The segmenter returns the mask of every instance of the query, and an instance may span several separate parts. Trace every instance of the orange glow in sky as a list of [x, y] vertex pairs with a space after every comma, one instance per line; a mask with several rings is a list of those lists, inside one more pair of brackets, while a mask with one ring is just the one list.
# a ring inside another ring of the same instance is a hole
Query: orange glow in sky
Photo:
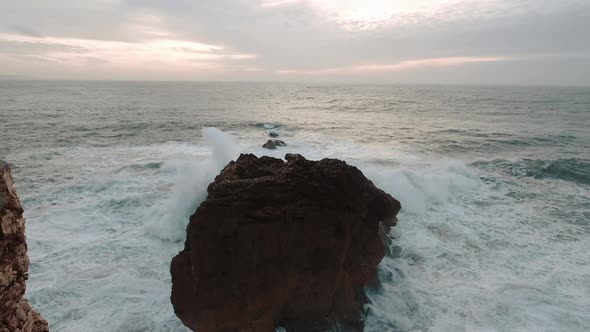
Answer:
[[150, 39], [138, 42], [130, 42], [51, 37], [37, 37], [13, 34], [0, 34], [0, 41], [4, 41], [51, 46], [60, 45], [60, 51], [50, 50], [39, 56], [46, 61], [74, 65], [85, 65], [88, 61], [97, 60], [114, 66], [127, 67], [139, 67], [157, 64], [164, 64], [175, 67], [200, 68], [207, 68], [212, 69], [216, 67], [215, 62], [231, 60], [247, 60], [256, 58], [255, 54], [245, 54], [229, 52], [220, 46], [190, 41], [167, 39]]

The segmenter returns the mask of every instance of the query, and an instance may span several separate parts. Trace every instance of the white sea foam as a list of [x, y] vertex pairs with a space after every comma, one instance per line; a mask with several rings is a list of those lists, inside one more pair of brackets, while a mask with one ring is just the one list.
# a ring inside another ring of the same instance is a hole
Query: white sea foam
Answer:
[[419, 167], [406, 165], [393, 168], [376, 165], [367, 165], [362, 168], [366, 176], [373, 180], [377, 186], [388, 192], [401, 202], [405, 213], [420, 214], [426, 213], [430, 207], [446, 203], [449, 200], [454, 198], [456, 194], [476, 189], [479, 185], [477, 174], [463, 163], [450, 160], [446, 161], [435, 161], [430, 165]]
[[[423, 168], [401, 167], [397, 170], [368, 169], [366, 173], [381, 187], [400, 199], [404, 207], [399, 217], [401, 223], [395, 228], [393, 245], [401, 249], [399, 257], [386, 257], [381, 265], [380, 274], [383, 281], [381, 290], [370, 292], [371, 301], [367, 330], [372, 332], [383, 331], [495, 331], [528, 330], [532, 331], [587, 330], [590, 312], [581, 308], [590, 304], [579, 291], [590, 281], [587, 267], [590, 261], [584, 253], [590, 243], [578, 226], [555, 222], [539, 214], [546, 199], [530, 196], [525, 200], [519, 199], [518, 195], [526, 195], [527, 189], [509, 181], [497, 179], [488, 181], [474, 170], [460, 163], [439, 162]], [[565, 251], [572, 258], [563, 260]], [[558, 238], [566, 235], [568, 240]]]
[[[359, 167], [375, 184], [399, 199], [403, 205], [399, 225], [393, 230], [395, 256], [385, 258], [380, 267], [381, 290], [371, 290], [367, 331], [501, 331], [524, 330], [547, 331], [590, 331], [588, 255], [589, 241], [584, 225], [566, 222], [568, 216], [555, 216], [555, 205], [569, 208], [572, 214], [588, 203], [580, 198], [590, 197], [586, 189], [550, 182], [521, 183], [507, 177], [469, 166], [463, 161], [434, 159], [397, 150], [388, 150], [382, 145], [360, 145], [343, 141], [332, 141], [314, 132], [310, 144], [301, 133], [286, 137], [288, 146], [273, 151], [260, 148], [266, 136], [243, 143], [247, 148], [234, 143], [230, 136], [214, 128], [202, 129], [203, 143], [171, 143], [139, 147], [78, 148], [60, 151], [61, 157], [45, 163], [46, 170], [62, 176], [57, 183], [47, 183], [23, 200], [27, 209], [29, 245], [32, 261], [28, 292], [31, 302], [49, 321], [53, 331], [187, 331], [174, 315], [169, 299], [170, 291], [169, 261], [182, 247], [188, 217], [205, 197], [207, 186], [224, 165], [242, 150], [279, 157], [288, 152], [300, 153], [310, 158], [337, 157]], [[76, 171], [71, 175], [59, 173], [64, 163]]]

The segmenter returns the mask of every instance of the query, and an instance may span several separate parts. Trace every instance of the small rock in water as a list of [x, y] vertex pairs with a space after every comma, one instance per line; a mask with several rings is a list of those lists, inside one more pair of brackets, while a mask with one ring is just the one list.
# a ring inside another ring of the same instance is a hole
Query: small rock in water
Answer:
[[276, 143], [275, 145], [274, 140], [269, 140], [261, 147], [269, 149], [274, 149], [272, 150], [276, 149]]
[[286, 144], [284, 141], [275, 139], [271, 139], [273, 140], [269, 140], [261, 147], [269, 149], [276, 149], [276, 147], [281, 146], [286, 146]]
[[277, 133], [273, 131], [269, 133], [269, 136], [272, 138], [277, 138], [279, 136], [278, 133]]

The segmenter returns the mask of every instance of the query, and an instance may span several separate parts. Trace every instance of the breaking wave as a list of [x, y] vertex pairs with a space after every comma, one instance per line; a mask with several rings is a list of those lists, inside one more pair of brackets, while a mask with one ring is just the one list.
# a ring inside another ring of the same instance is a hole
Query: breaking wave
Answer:
[[145, 228], [147, 233], [163, 240], [178, 242], [185, 239], [185, 229], [190, 216], [206, 197], [208, 185], [230, 160], [237, 158], [240, 150], [232, 137], [216, 128], [211, 127], [202, 129], [202, 135], [209, 154], [204, 157], [186, 160], [168, 160], [164, 162], [163, 168], [168, 172], [174, 174], [175, 178], [169, 198], [162, 202], [155, 205], [146, 212], [146, 220]]

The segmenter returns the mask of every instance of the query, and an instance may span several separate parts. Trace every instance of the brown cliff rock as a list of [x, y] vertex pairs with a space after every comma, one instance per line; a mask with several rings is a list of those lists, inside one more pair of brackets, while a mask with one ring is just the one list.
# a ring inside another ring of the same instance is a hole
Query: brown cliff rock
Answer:
[[370, 280], [376, 277], [377, 267], [385, 253], [384, 234], [397, 222], [396, 215], [401, 207], [399, 202], [375, 186], [356, 168], [334, 158], [311, 162], [299, 155], [286, 154], [287, 161], [268, 157], [260, 157], [248, 154], [230, 162], [208, 187], [208, 197], [191, 217], [184, 249], [171, 262], [172, 285], [171, 299], [175, 312], [185, 325], [200, 332], [225, 332], [234, 331], [271, 332], [278, 324], [290, 331], [323, 331], [338, 323], [342, 331], [363, 331], [362, 305], [364, 301], [364, 288]]
[[31, 308], [27, 300], [23, 297], [26, 289], [25, 282], [28, 278], [29, 259], [27, 255], [27, 246], [25, 236], [25, 220], [23, 216], [23, 210], [19, 199], [15, 191], [9, 167], [5, 162], [0, 160], [0, 332], [41, 332], [48, 331], [48, 324], [38, 313]]

